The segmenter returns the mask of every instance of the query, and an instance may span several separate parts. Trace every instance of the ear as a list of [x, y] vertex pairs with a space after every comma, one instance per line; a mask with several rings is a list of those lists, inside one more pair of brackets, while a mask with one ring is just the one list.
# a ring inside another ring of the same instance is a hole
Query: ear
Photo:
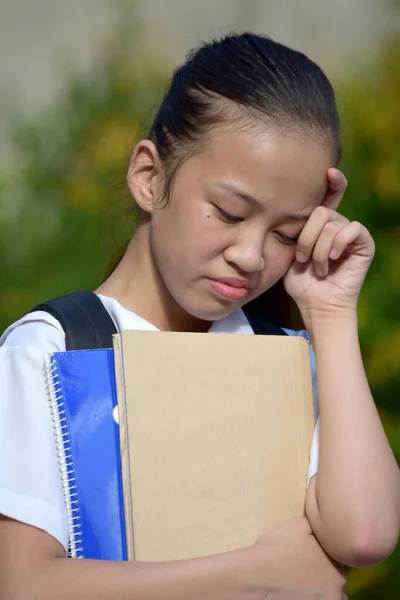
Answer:
[[324, 199], [321, 205], [336, 211], [339, 206], [344, 194], [348, 184], [346, 179], [342, 172], [338, 169], [334, 168], [330, 168], [327, 173], [328, 183], [328, 188]]
[[161, 169], [158, 153], [155, 144], [149, 140], [141, 140], [136, 146], [132, 155], [128, 171], [127, 178], [128, 186], [138, 205], [146, 213], [151, 214], [154, 208], [155, 201], [158, 199], [160, 191], [159, 177]]

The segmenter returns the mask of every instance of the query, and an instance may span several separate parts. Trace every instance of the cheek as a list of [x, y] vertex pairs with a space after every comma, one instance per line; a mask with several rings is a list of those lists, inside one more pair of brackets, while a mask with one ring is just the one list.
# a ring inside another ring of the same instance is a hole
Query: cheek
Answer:
[[195, 212], [187, 214], [185, 220], [180, 223], [185, 232], [181, 236], [181, 244], [182, 260], [204, 260], [211, 259], [222, 252], [229, 241], [228, 236], [226, 231], [211, 209], [202, 207]]
[[152, 225], [152, 246], [157, 262], [163, 269], [167, 268], [168, 272], [178, 270], [180, 274], [190, 276], [193, 270], [202, 269], [205, 263], [211, 260], [223, 250], [225, 236], [221, 234], [221, 224], [209, 208], [207, 210], [196, 207], [185, 207], [186, 210], [172, 210], [167, 207], [157, 216]]
[[295, 253], [295, 248], [296, 247], [282, 244], [275, 239], [271, 239], [266, 249], [265, 256], [265, 261], [264, 276], [268, 281], [273, 280], [272, 285], [286, 274], [294, 259]]

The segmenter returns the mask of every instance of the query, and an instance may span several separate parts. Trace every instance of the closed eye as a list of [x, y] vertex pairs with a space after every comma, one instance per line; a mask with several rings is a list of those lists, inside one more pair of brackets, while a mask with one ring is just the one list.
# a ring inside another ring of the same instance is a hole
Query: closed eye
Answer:
[[297, 242], [299, 236], [291, 237], [279, 232], [277, 232], [278, 237], [281, 242], [282, 243], [288, 245], [295, 245]]
[[215, 207], [217, 210], [221, 219], [227, 223], [232, 224], [236, 224], [243, 221], [244, 219], [240, 217], [235, 216], [223, 210], [217, 206], [215, 204]]

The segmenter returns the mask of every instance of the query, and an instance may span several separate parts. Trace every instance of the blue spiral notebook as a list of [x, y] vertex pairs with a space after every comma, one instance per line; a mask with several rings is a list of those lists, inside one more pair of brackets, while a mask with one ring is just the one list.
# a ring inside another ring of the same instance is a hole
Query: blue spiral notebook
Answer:
[[127, 556], [119, 442], [119, 427], [117, 421], [117, 401], [113, 350], [88, 350], [54, 353], [47, 371], [47, 379], [59, 461], [68, 517], [69, 541], [69, 555], [74, 558], [86, 558], [110, 560], [127, 560]]

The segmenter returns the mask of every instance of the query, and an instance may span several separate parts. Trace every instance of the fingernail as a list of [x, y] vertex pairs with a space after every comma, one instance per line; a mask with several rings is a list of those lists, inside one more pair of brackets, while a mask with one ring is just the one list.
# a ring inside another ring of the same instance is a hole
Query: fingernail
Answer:
[[305, 262], [306, 261], [306, 257], [304, 253], [300, 251], [296, 253], [296, 257], [297, 261], [301, 262]]
[[337, 251], [334, 249], [332, 249], [329, 255], [329, 258], [334, 259], [337, 257]]

